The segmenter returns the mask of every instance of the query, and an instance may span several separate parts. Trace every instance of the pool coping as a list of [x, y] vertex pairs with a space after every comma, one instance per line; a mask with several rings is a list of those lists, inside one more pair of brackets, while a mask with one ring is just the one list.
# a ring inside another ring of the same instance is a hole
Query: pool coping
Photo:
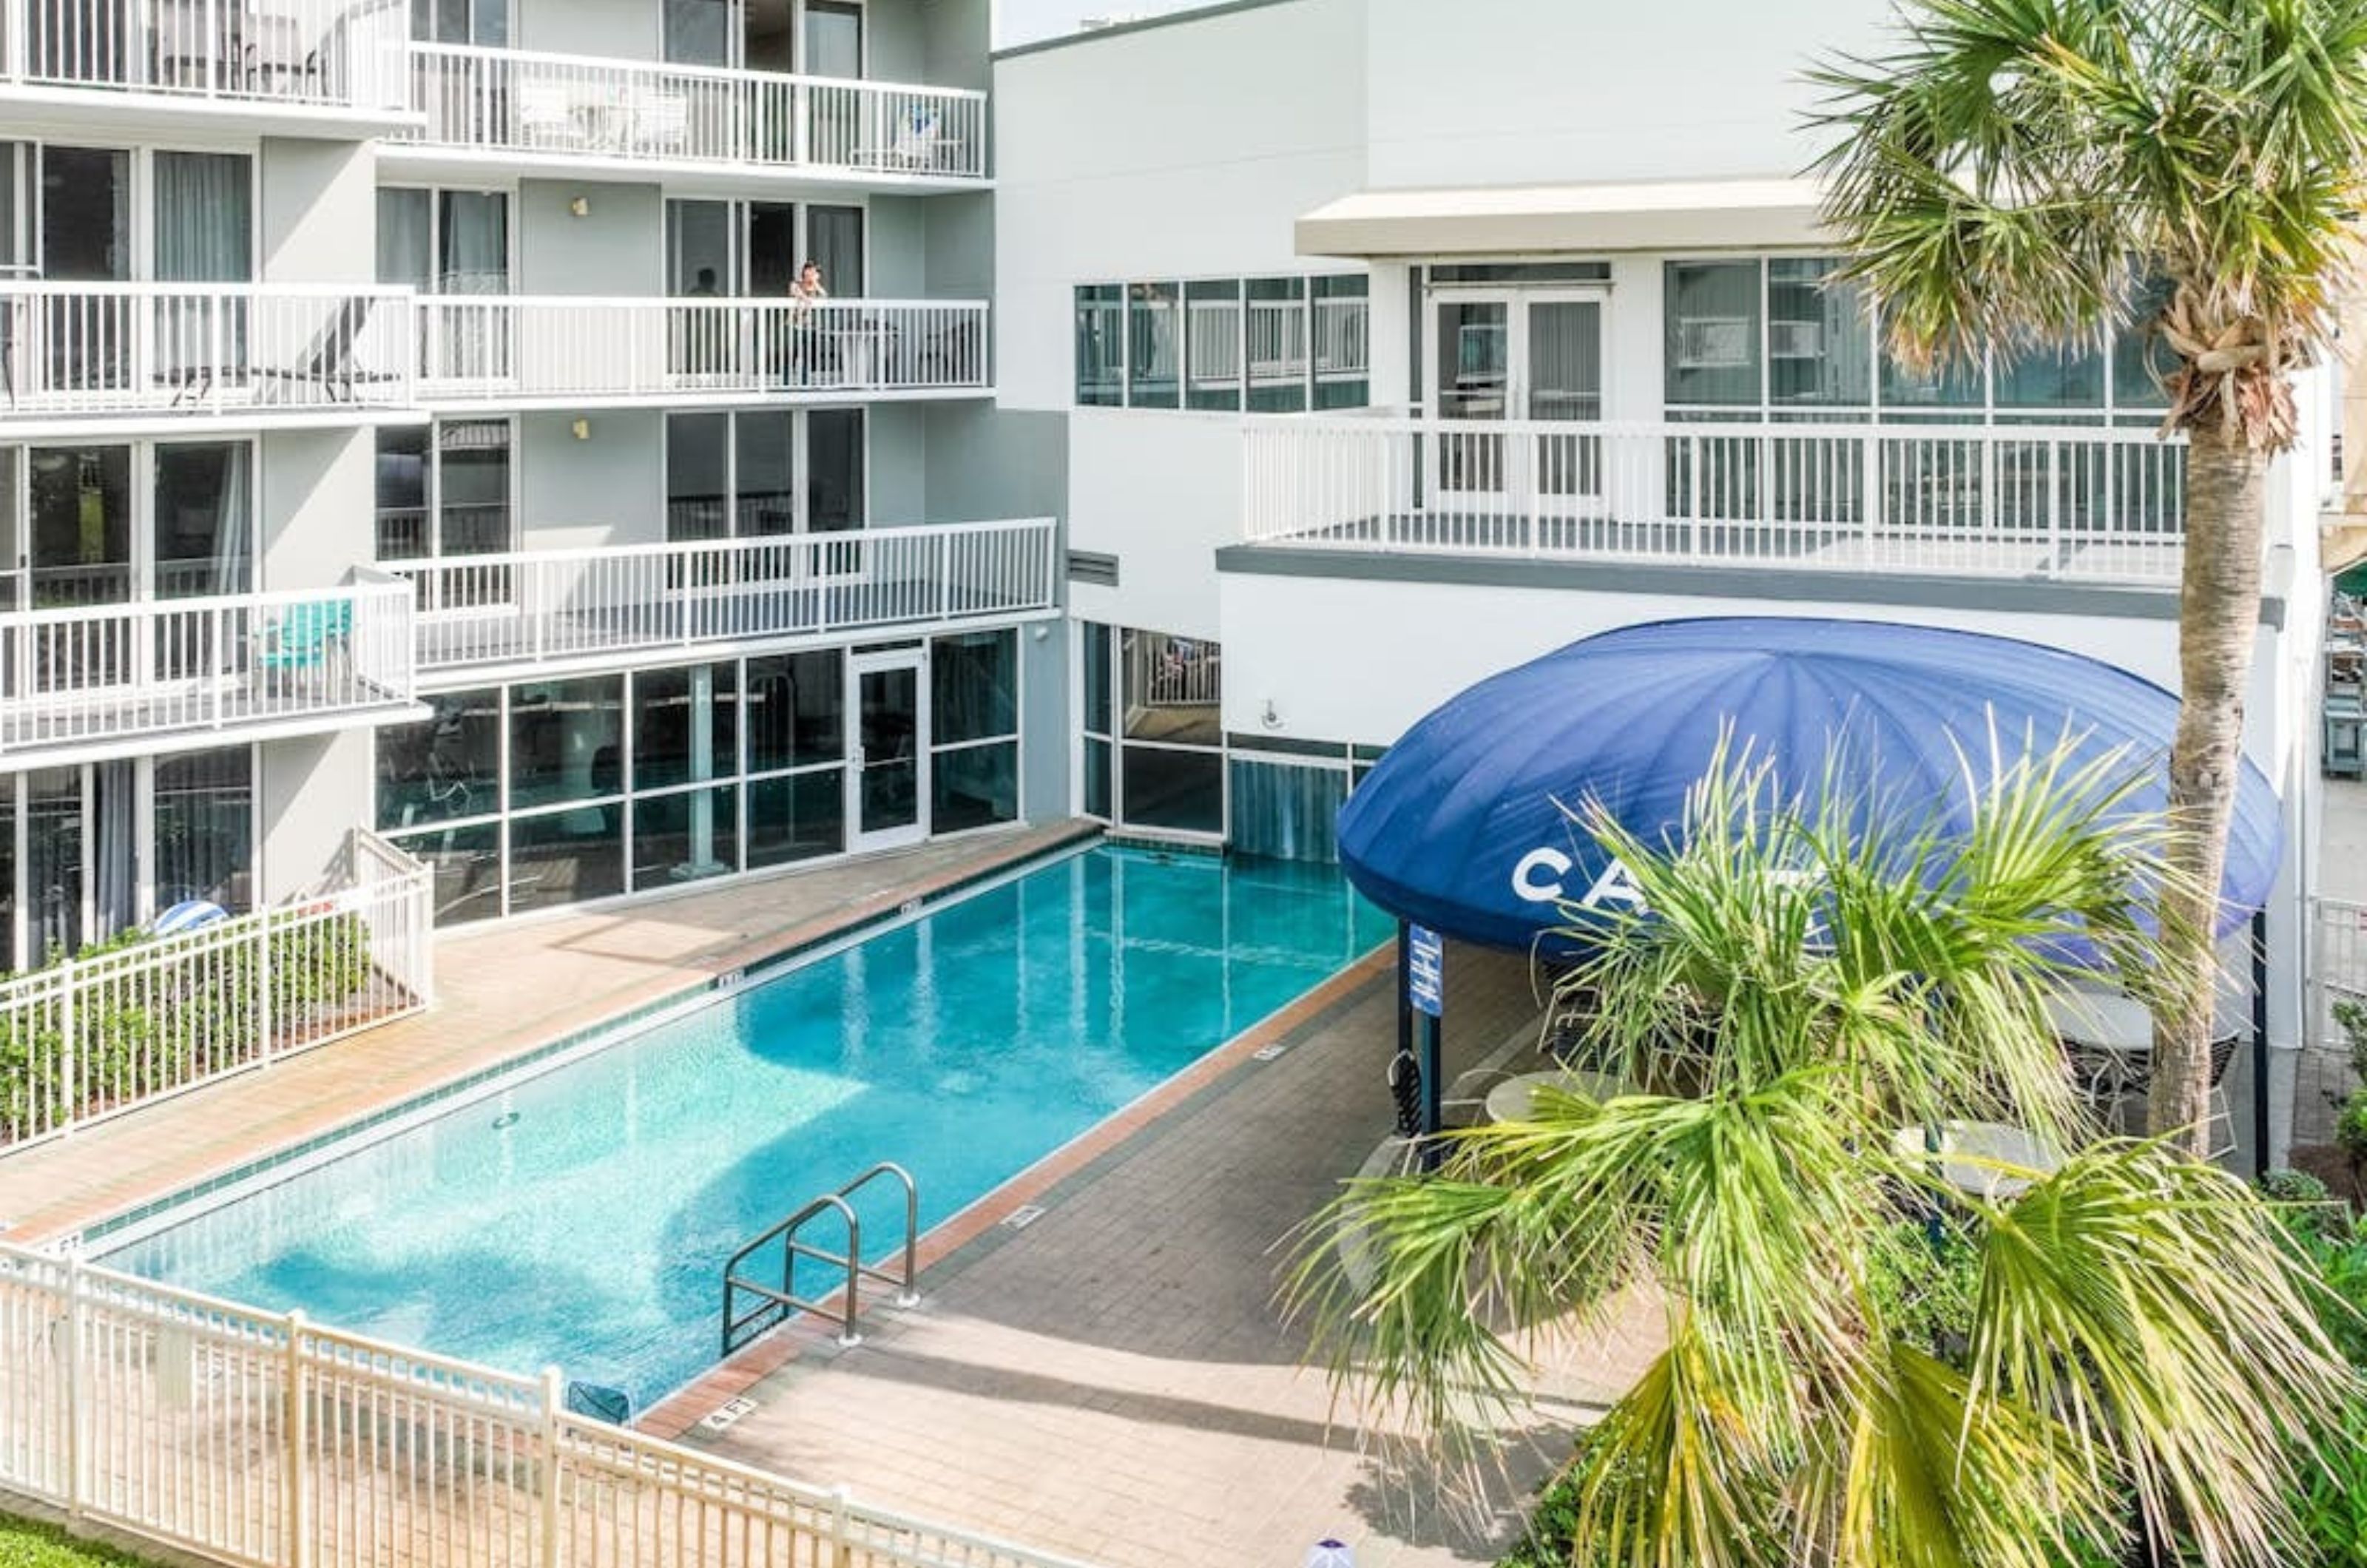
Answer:
[[210, 1171], [144, 1199], [111, 1199], [85, 1216], [71, 1210], [9, 1231], [10, 1241], [52, 1252], [85, 1247], [178, 1208], [324, 1152], [327, 1148], [480, 1089], [490, 1082], [711, 997], [880, 926], [906, 919], [987, 883], [1076, 852], [1105, 837], [1100, 825], [1078, 819], [1054, 834], [1014, 844], [1009, 853], [883, 891], [838, 912], [697, 961], [707, 973], [591, 1021], [578, 1023], [459, 1072], [397, 1095], [357, 1114], [343, 1106], [260, 1152], [239, 1154]]
[[[876, 1306], [874, 1311], [905, 1313], [925, 1310], [929, 1275], [967, 1265], [981, 1243], [996, 1243], [1018, 1233], [1007, 1224], [1016, 1213], [1070, 1183], [1249, 1066], [1289, 1043], [1394, 968], [1394, 941], [1378, 945], [927, 1230], [916, 1243], [920, 1307]], [[703, 1421], [809, 1352], [837, 1352], [831, 1325], [818, 1318], [792, 1318], [658, 1400], [629, 1422], [632, 1428], [660, 1438], [678, 1440], [693, 1434]]]

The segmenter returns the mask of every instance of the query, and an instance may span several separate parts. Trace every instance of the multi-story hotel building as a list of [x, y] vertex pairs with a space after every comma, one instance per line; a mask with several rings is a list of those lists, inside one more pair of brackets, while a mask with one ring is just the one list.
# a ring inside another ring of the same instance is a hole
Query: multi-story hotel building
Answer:
[[[0, 525], [10, 568], [0, 612], [0, 941], [17, 968], [196, 898], [242, 911], [319, 884], [359, 828], [435, 865], [439, 924], [500, 918], [1066, 810], [1056, 583], [1057, 422], [994, 416], [985, 0], [23, 0], [8, 8], [0, 119]], [[806, 262], [827, 297], [791, 294]]]

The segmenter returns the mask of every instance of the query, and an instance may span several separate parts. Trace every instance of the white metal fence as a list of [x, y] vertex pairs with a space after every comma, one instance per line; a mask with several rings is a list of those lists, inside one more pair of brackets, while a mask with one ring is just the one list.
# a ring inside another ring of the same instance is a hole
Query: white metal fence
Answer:
[[95, 746], [185, 732], [303, 720], [408, 703], [415, 694], [413, 594], [410, 584], [380, 573], [357, 573], [367, 580], [339, 588], [101, 604], [0, 614], [0, 756]]
[[922, 625], [1048, 612], [1057, 604], [1056, 534], [1051, 519], [1033, 519], [855, 530], [592, 549], [548, 550], [379, 563], [417, 584], [419, 664], [427, 672], [495, 664], [536, 664], [685, 646], [752, 642], [911, 624]]
[[525, 398], [647, 397], [799, 391], [839, 392], [983, 389], [988, 384], [987, 304], [980, 302], [470, 296], [445, 296], [421, 299], [421, 396], [436, 403]]
[[45, 87], [93, 87], [208, 98], [347, 108], [376, 114], [403, 113], [407, 104], [409, 8], [398, 0], [14, 0], [6, 12], [4, 80]]
[[1382, 414], [1249, 419], [1245, 434], [1245, 536], [1298, 547], [1585, 558], [1631, 558], [2151, 582], [2176, 581], [2184, 487], [2184, 450], [2146, 430], [2078, 427], [1448, 420]]
[[986, 99], [973, 91], [443, 44], [413, 46], [413, 107], [426, 118], [417, 139], [434, 144], [533, 154], [846, 171], [942, 179], [980, 179], [985, 175]]
[[53, 1257], [0, 1245], [0, 1488], [233, 1563], [276, 1568], [1076, 1568], [1041, 1553], [878, 1508], [569, 1413], [557, 1372], [526, 1380]]
[[2312, 946], [2313, 1032], [2317, 1042], [2331, 1050], [2346, 1050], [2345, 1033], [2335, 1022], [2332, 1009], [2337, 1002], [2348, 1001], [2367, 1005], [2367, 904], [2323, 897], [2314, 900]]
[[316, 895], [188, 931], [56, 963], [0, 983], [0, 1147], [36, 1140], [424, 1008], [432, 996], [432, 889], [430, 870], [368, 834], [356, 834], [336, 886]]
[[208, 412], [403, 405], [413, 401], [411, 366], [416, 353], [413, 295], [406, 289], [371, 286], [59, 282], [0, 281], [0, 416], [71, 412]]

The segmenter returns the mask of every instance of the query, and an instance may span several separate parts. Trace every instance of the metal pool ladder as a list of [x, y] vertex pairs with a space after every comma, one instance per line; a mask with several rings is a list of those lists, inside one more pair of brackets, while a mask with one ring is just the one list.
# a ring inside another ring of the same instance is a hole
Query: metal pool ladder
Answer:
[[[742, 1247], [726, 1264], [723, 1284], [721, 1353], [725, 1357], [797, 1312], [809, 1312], [839, 1324], [838, 1344], [848, 1347], [861, 1343], [858, 1330], [860, 1283], [866, 1278], [897, 1285], [896, 1305], [908, 1307], [917, 1303], [916, 1279], [918, 1196], [915, 1179], [900, 1165], [882, 1161], [832, 1192], [819, 1196]], [[862, 1225], [851, 1198], [881, 1178], [891, 1178], [904, 1189], [905, 1207], [900, 1274], [863, 1263]], [[834, 1306], [830, 1298], [806, 1299], [795, 1293], [797, 1263], [802, 1256], [843, 1270], [845, 1282]], [[847, 1238], [845, 1254], [834, 1254], [801, 1240], [798, 1234], [809, 1222], [833, 1211], [843, 1219]], [[742, 1263], [777, 1240], [784, 1249], [778, 1287], [744, 1276]], [[743, 1313], [734, 1313], [742, 1293], [759, 1298], [758, 1305]]]

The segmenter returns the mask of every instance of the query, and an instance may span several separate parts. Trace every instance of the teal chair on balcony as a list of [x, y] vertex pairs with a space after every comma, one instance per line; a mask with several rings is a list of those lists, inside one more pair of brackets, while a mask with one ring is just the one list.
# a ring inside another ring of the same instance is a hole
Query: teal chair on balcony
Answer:
[[289, 695], [300, 684], [324, 695], [331, 690], [334, 667], [349, 660], [354, 608], [351, 600], [304, 601], [284, 606], [275, 622], [266, 626], [254, 666], [263, 676], [266, 690], [275, 695]]

